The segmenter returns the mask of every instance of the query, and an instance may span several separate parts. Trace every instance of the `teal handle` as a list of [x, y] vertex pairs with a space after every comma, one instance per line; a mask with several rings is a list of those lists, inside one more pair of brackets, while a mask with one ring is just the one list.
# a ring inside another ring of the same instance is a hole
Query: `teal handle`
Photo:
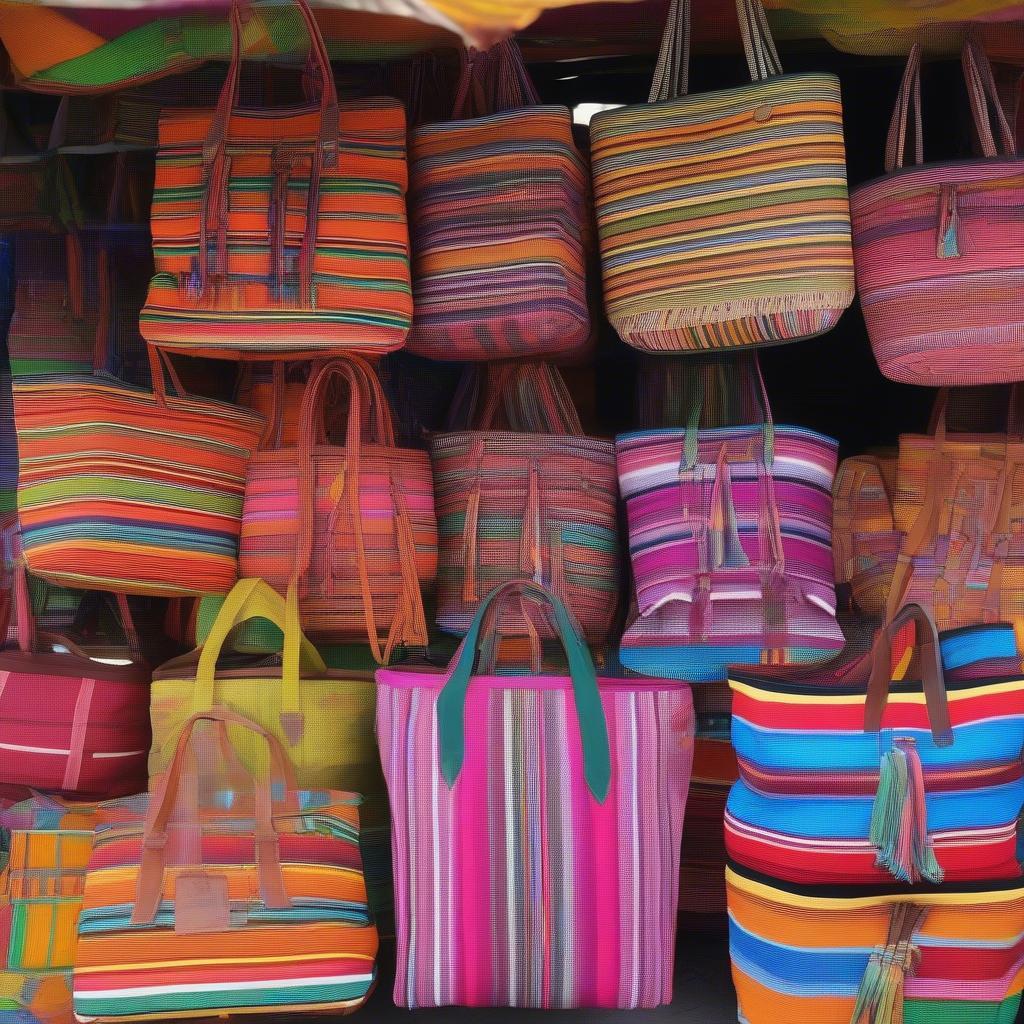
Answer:
[[611, 774], [610, 750], [606, 723], [597, 683], [596, 670], [590, 653], [568, 611], [560, 599], [539, 584], [526, 580], [513, 580], [500, 585], [481, 600], [469, 629], [455, 657], [455, 664], [437, 700], [437, 713], [442, 773], [450, 789], [458, 778], [465, 756], [465, 702], [479, 652], [482, 624], [490, 606], [514, 593], [526, 593], [547, 603], [553, 611], [556, 629], [567, 657], [581, 739], [585, 778], [589, 791], [599, 803], [603, 803], [609, 793]]

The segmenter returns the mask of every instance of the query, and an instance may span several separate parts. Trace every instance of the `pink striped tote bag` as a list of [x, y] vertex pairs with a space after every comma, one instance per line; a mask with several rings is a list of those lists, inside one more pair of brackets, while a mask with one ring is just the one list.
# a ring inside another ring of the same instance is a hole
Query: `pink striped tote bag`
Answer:
[[[1020, 220], [1024, 197], [1024, 161], [1016, 156], [1012, 130], [1002, 106], [983, 46], [970, 39], [963, 50], [963, 64], [977, 133], [983, 153], [982, 159], [924, 163], [920, 95], [921, 46], [916, 44], [910, 55], [889, 130], [884, 176], [854, 190], [851, 206], [857, 284], [870, 341], [882, 373], [896, 381], [927, 386], [1002, 383], [1024, 379], [1024, 226]], [[907, 135], [914, 135], [915, 165], [904, 166]]]
[[[690, 688], [674, 681], [596, 677], [590, 654], [570, 613], [559, 599], [534, 582], [514, 581], [499, 586], [480, 603], [469, 631], [449, 670], [387, 669], [378, 670], [377, 734], [391, 803], [397, 927], [396, 1004], [410, 1008], [447, 1005], [565, 1008], [652, 1008], [671, 1001], [682, 825], [692, 761], [694, 724]], [[567, 655], [569, 675], [495, 675], [493, 667], [476, 668], [479, 651], [494, 653], [493, 619], [503, 602], [512, 597], [540, 601], [547, 607]]]

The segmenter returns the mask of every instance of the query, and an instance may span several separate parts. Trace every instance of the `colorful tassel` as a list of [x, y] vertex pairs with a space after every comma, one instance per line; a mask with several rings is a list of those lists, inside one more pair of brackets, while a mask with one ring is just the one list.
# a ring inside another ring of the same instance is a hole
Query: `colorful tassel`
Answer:
[[958, 187], [954, 183], [942, 186], [940, 217], [937, 250], [936, 256], [941, 259], [957, 258], [963, 255], [960, 246], [959, 230], [960, 222], [958, 204]]
[[892, 748], [883, 755], [880, 766], [879, 783], [870, 821], [869, 839], [877, 849], [876, 864], [886, 869], [899, 881], [915, 883], [923, 880], [937, 884], [943, 880], [943, 872], [936, 860], [927, 828], [927, 811], [923, 771], [915, 740], [910, 737], [897, 737]]
[[901, 903], [893, 907], [886, 943], [872, 952], [859, 988], [851, 1024], [904, 1024], [904, 994], [906, 978], [914, 975], [920, 961], [920, 950], [912, 941], [915, 932], [924, 918], [925, 910], [913, 904]]

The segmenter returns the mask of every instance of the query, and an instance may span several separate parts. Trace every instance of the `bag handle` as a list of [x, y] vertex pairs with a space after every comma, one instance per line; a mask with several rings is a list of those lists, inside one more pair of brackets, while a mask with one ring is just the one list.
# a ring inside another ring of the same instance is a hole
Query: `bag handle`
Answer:
[[864, 732], [880, 733], [883, 714], [888, 701], [891, 682], [892, 642], [902, 628], [913, 621], [917, 627], [917, 648], [923, 688], [933, 739], [937, 747], [949, 746], [953, 741], [953, 737], [937, 628], [932, 615], [919, 604], [908, 604], [889, 622], [879, 632], [869, 656], [870, 672], [865, 700], [864, 717]]
[[[691, 0], [671, 0], [648, 100], [652, 103], [675, 99], [687, 95], [691, 44]], [[783, 74], [782, 66], [761, 0], [736, 0], [736, 12], [751, 80], [757, 82]]]
[[559, 369], [548, 362], [521, 362], [510, 361], [485, 365], [482, 371], [486, 394], [485, 403], [476, 424], [476, 430], [494, 430], [499, 407], [503, 407], [509, 428], [515, 432], [557, 434], [578, 437], [584, 436], [583, 427], [571, 395]]
[[506, 110], [539, 105], [541, 101], [523, 60], [521, 50], [514, 39], [507, 38], [484, 52], [469, 46], [461, 54], [460, 76], [457, 84], [452, 113], [452, 120], [483, 117]]
[[228, 636], [237, 625], [257, 617], [265, 618], [281, 629], [283, 636], [280, 719], [283, 729], [291, 744], [295, 745], [301, 738], [304, 726], [300, 703], [300, 684], [302, 675], [322, 676], [327, 673], [326, 665], [316, 648], [303, 632], [299, 621], [297, 588], [292, 582], [285, 600], [261, 578], [239, 580], [226, 598], [200, 651], [193, 690], [192, 710], [194, 714], [202, 714], [215, 706], [217, 664]]
[[449, 787], [454, 785], [461, 770], [465, 754], [465, 709], [466, 697], [480, 650], [482, 623], [492, 603], [503, 602], [512, 595], [526, 594], [550, 606], [554, 615], [554, 625], [567, 657], [582, 745], [585, 778], [590, 792], [599, 803], [603, 803], [610, 789], [611, 767], [608, 732], [591, 655], [569, 611], [556, 595], [533, 581], [512, 580], [498, 586], [480, 602], [468, 631], [453, 659], [454, 665], [438, 698], [436, 707], [442, 773]]
[[[982, 45], [974, 38], [967, 38], [962, 51], [962, 66], [971, 106], [972, 116], [984, 157], [989, 158], [999, 156], [1012, 157], [1017, 153], [1013, 133], [999, 97], [988, 57]], [[901, 82], [888, 132], [885, 155], [885, 170], [887, 174], [904, 167], [911, 117], [913, 122], [914, 161], [917, 166], [924, 162], [920, 71], [922, 59], [922, 45], [916, 42], [911, 49]], [[988, 106], [990, 101], [998, 133], [994, 133]]]
[[251, 720], [226, 708], [220, 707], [193, 714], [183, 725], [170, 763], [165, 773], [156, 780], [151, 792], [142, 837], [142, 847], [131, 926], [141, 926], [153, 923], [162, 898], [168, 825], [182, 778], [185, 759], [192, 745], [195, 726], [201, 721], [215, 722], [221, 730], [230, 722], [264, 738], [270, 753], [273, 774], [263, 779], [253, 776], [256, 868], [262, 902], [270, 909], [288, 909], [293, 906], [286, 889], [281, 865], [279, 837], [273, 822], [273, 781], [283, 782], [285, 795], [294, 793], [297, 788], [293, 769], [280, 741], [270, 732]]

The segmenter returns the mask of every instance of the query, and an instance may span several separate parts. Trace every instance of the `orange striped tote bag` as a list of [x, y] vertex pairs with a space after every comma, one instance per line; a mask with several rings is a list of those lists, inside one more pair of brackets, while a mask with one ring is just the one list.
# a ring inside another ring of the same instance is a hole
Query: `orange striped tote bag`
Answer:
[[828, 73], [783, 74], [760, 0], [736, 0], [752, 84], [687, 96], [690, 0], [673, 0], [648, 103], [598, 113], [591, 123], [592, 170], [607, 312], [623, 341], [648, 351], [702, 350], [778, 344], [815, 336], [831, 329], [854, 297], [854, 280], [839, 79]]
[[213, 357], [272, 358], [282, 353], [386, 352], [402, 346], [411, 321], [412, 309], [405, 202], [407, 182], [404, 111], [398, 101], [388, 98], [361, 99], [339, 105], [326, 47], [306, 0], [296, 0], [309, 31], [320, 96], [316, 105], [270, 110], [245, 110], [238, 108], [243, 29], [240, 0], [235, 0], [231, 14], [233, 45], [231, 65], [215, 110], [169, 110], [161, 119], [152, 218], [155, 273], [141, 318], [141, 331], [148, 342], [166, 349]]
[[540, 105], [516, 44], [509, 40], [482, 54], [471, 50], [465, 59], [453, 121], [416, 128], [410, 142], [410, 223], [414, 264], [415, 318], [407, 345], [412, 352], [435, 359], [480, 360], [569, 352], [587, 343], [590, 331], [585, 268], [588, 213], [586, 170], [573, 142], [571, 114], [567, 107]]
[[[240, 545], [241, 576], [263, 578], [283, 594], [292, 579], [298, 582], [302, 615], [307, 633], [320, 643], [369, 643], [377, 661], [386, 664], [397, 645], [426, 646], [428, 640], [422, 593], [432, 588], [437, 568], [437, 526], [428, 453], [396, 446], [390, 410], [373, 366], [356, 356], [323, 364], [308, 380], [300, 409], [297, 444], [259, 451], [252, 460], [246, 484]], [[348, 415], [344, 445], [329, 444], [324, 437], [325, 401], [332, 384], [340, 384], [348, 394]]]
[[[370, 917], [359, 849], [359, 795], [346, 792], [298, 789], [285, 749], [275, 735], [232, 711], [217, 709], [194, 715], [184, 724], [167, 770], [151, 782], [150, 794], [127, 799], [125, 819], [97, 831], [85, 875], [73, 977], [73, 1005], [77, 1019], [108, 1021], [325, 1012], [343, 1014], [360, 1008], [376, 981], [377, 931]], [[270, 770], [250, 773], [232, 753], [225, 729], [229, 723], [260, 736], [269, 750]], [[221, 733], [224, 772], [194, 771], [193, 743], [200, 722]]]
[[259, 414], [224, 403], [166, 391], [161, 365], [153, 356], [154, 392], [130, 386], [103, 374], [21, 377], [14, 384], [14, 409], [20, 459], [17, 501], [27, 568], [38, 577], [63, 586], [159, 596], [185, 596], [227, 592], [237, 579], [237, 557], [245, 479], [251, 454], [257, 449], [264, 423]]

